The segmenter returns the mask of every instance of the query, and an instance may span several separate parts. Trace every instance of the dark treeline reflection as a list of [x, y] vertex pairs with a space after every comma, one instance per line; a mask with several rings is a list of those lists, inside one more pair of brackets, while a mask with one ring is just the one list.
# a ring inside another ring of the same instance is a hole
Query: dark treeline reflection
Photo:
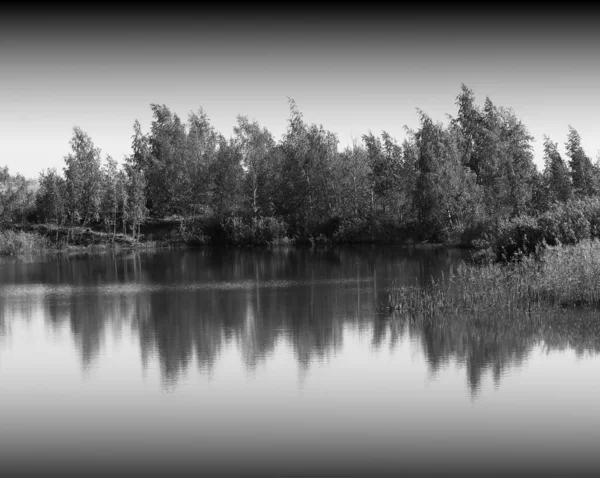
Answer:
[[377, 312], [378, 303], [384, 301], [391, 281], [425, 282], [444, 273], [461, 260], [462, 254], [459, 250], [425, 250], [396, 248], [350, 247], [335, 249], [310, 249], [284, 248], [271, 250], [205, 249], [196, 251], [138, 252], [70, 257], [39, 262], [5, 261], [0, 269], [0, 335], [10, 341], [10, 326], [13, 320], [28, 320], [41, 313], [46, 324], [58, 328], [68, 325], [85, 369], [102, 353], [107, 333], [117, 334], [128, 326], [139, 340], [143, 365], [153, 356], [159, 360], [165, 385], [175, 385], [182, 375], [192, 370], [210, 373], [225, 347], [235, 344], [249, 373], [283, 342], [304, 371], [313, 363], [342, 350], [344, 346], [344, 335], [353, 331], [372, 335], [372, 348], [398, 347], [403, 338], [417, 339], [432, 374], [454, 362], [464, 365], [471, 392], [477, 392], [484, 374], [491, 373], [497, 384], [506, 369], [520, 364], [536, 344], [543, 342], [549, 347], [574, 349], [579, 353], [600, 351], [600, 330], [593, 312], [575, 312], [569, 317], [536, 317], [453, 319], [430, 321], [414, 320]]

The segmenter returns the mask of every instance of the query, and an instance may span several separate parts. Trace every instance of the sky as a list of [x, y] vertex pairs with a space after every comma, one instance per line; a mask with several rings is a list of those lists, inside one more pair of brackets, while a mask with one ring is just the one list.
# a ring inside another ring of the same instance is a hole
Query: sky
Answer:
[[386, 131], [400, 142], [406, 137], [405, 127], [418, 128], [418, 108], [444, 124], [457, 113], [455, 102], [463, 82], [473, 91], [480, 106], [488, 96], [497, 106], [512, 107], [534, 138], [535, 163], [541, 168], [543, 134], [549, 135], [563, 153], [569, 124], [580, 133], [584, 149], [594, 161], [600, 149], [600, 35], [594, 11], [572, 8], [571, 12], [545, 6], [538, 11], [504, 5], [477, 10], [465, 7], [417, 9], [393, 8], [373, 3], [335, 9], [303, 3], [292, 7], [242, 9], [233, 5], [220, 9], [177, 7], [176, 13], [149, 6], [137, 10], [100, 7], [65, 10], [5, 10], [0, 17], [0, 166], [8, 166], [10, 171], [35, 179], [45, 168], [63, 169], [74, 125], [84, 129], [103, 153], [121, 161], [129, 153], [135, 118], [147, 132], [152, 121], [150, 103], [165, 104], [182, 118], [202, 107], [215, 127], [227, 137], [232, 135], [237, 115], [244, 115], [268, 128], [277, 140], [285, 133], [289, 112], [288, 98], [294, 99], [307, 122], [320, 124], [337, 134], [342, 148], [367, 133]]

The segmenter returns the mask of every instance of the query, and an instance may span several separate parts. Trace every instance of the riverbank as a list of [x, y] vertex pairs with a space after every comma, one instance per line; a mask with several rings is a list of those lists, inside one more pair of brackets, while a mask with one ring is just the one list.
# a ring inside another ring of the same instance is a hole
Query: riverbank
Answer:
[[101, 251], [109, 249], [128, 249], [166, 247], [178, 244], [177, 241], [164, 238], [158, 241], [154, 240], [137, 240], [130, 236], [121, 233], [113, 234], [87, 228], [77, 227], [72, 228], [36, 224], [32, 225], [19, 226], [9, 230], [0, 231], [0, 255], [13, 255], [55, 253], [78, 251]]
[[102, 251], [107, 249], [178, 248], [198, 247], [212, 245], [239, 247], [293, 245], [301, 247], [312, 246], [345, 245], [361, 245], [368, 244], [405, 246], [421, 248], [470, 248], [469, 243], [458, 240], [453, 240], [446, 243], [435, 243], [421, 240], [415, 235], [406, 230], [388, 228], [369, 235], [349, 236], [331, 236], [319, 235], [315, 237], [289, 238], [281, 231], [277, 234], [260, 234], [255, 238], [231, 233], [231, 231], [215, 231], [215, 224], [205, 223], [182, 222], [179, 217], [148, 220], [141, 228], [141, 234], [135, 238], [127, 234], [106, 232], [87, 227], [71, 227], [42, 224], [21, 224], [0, 232], [0, 255], [12, 255], [76, 251]]
[[433, 281], [425, 287], [411, 286], [394, 286], [390, 292], [387, 304], [381, 307], [391, 310], [399, 310], [420, 316], [473, 314], [482, 316], [538, 309], [564, 307], [600, 307], [600, 240], [585, 240], [575, 245], [549, 246], [537, 255], [524, 256], [519, 260], [508, 263], [468, 264], [464, 263], [452, 271], [449, 276]]

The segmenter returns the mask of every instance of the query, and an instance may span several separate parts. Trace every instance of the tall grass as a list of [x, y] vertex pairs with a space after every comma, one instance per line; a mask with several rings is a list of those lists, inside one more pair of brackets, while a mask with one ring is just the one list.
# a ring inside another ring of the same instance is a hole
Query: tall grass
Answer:
[[492, 264], [478, 265], [462, 263], [447, 276], [433, 281], [425, 287], [413, 286], [393, 286], [388, 299], [387, 308], [425, 315], [498, 312], [507, 313], [559, 306], [600, 306], [600, 240], [586, 240], [574, 245], [549, 246], [538, 256], [526, 256], [507, 264]]
[[16, 232], [11, 230], [7, 230], [3, 231], [0, 231], [0, 255], [13, 255], [44, 252], [52, 248], [49, 240], [45, 237], [39, 234], [20, 231]]
[[[550, 247], [542, 256], [537, 267], [536, 281], [533, 289], [542, 299], [553, 304], [568, 305], [600, 305], [600, 240], [585, 240], [575, 245]], [[528, 258], [526, 264], [531, 263], [535, 264], [532, 258]]]

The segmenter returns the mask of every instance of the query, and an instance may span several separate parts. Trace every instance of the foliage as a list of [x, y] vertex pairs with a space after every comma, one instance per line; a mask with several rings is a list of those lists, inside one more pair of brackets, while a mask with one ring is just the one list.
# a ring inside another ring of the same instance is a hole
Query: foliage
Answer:
[[570, 174], [567, 166], [564, 162], [558, 150], [557, 143], [552, 142], [549, 137], [544, 136], [544, 157], [545, 165], [544, 174], [548, 195], [548, 200], [552, 202], [557, 201], [566, 201], [570, 199], [572, 195], [572, 187]]
[[335, 178], [334, 167], [338, 155], [337, 148], [338, 141], [335, 134], [315, 124], [310, 125], [304, 122], [303, 117], [293, 100], [290, 100], [290, 115], [287, 131], [281, 143], [281, 158], [280, 187], [282, 192], [278, 202], [278, 210], [289, 225], [291, 235], [304, 239], [310, 237], [321, 224], [333, 215], [336, 209]]
[[131, 152], [122, 162], [101, 155], [89, 135], [76, 126], [70, 142], [71, 152], [65, 156], [64, 176], [52, 169], [41, 173], [37, 193], [23, 177], [9, 175], [6, 168], [0, 170], [0, 227], [35, 219], [52, 225], [101, 229], [115, 240], [118, 232], [140, 241], [146, 221], [177, 217], [176, 235], [201, 243], [265, 244], [286, 238], [299, 242], [432, 241], [446, 243], [468, 243], [476, 247], [481, 259], [506, 260], [554, 244], [570, 244], [598, 236], [600, 229], [600, 168], [585, 154], [579, 134], [570, 126], [565, 148], [569, 162], [563, 160], [556, 143], [544, 136], [544, 172], [538, 172], [533, 163], [531, 135], [512, 109], [494, 104], [489, 97], [477, 106], [474, 93], [463, 84], [455, 102], [459, 112], [445, 125], [419, 110], [419, 123], [400, 143], [384, 130], [379, 136], [370, 132], [340, 152], [336, 134], [321, 125], [306, 122], [297, 104], [290, 98], [287, 128], [279, 142], [260, 123], [240, 115], [229, 139], [215, 129], [202, 108], [190, 113], [185, 121], [163, 104], [150, 104], [152, 122], [147, 132], [136, 119], [133, 125]]
[[569, 132], [565, 146], [570, 159], [569, 164], [570, 165], [573, 188], [580, 197], [593, 195], [598, 193], [598, 185], [596, 179], [595, 169], [590, 159], [585, 153], [581, 144], [581, 138], [578, 132], [571, 126], [569, 126]]
[[0, 169], [0, 225], [5, 227], [14, 222], [21, 222], [30, 214], [34, 207], [35, 199], [28, 182], [23, 176], [18, 174], [15, 176], [10, 175], [7, 166]]
[[66, 208], [66, 198], [67, 194], [66, 181], [59, 175], [55, 169], [50, 169], [40, 174], [39, 183], [39, 188], [36, 197], [36, 207], [39, 218], [41, 222], [58, 225], [62, 225], [66, 220], [67, 211]]
[[30, 253], [38, 253], [50, 249], [50, 245], [47, 239], [37, 234], [20, 231], [4, 230], [6, 231], [0, 231], [0, 255], [14, 255]]
[[90, 137], [78, 127], [74, 127], [73, 136], [70, 142], [72, 152], [65, 157], [66, 203], [67, 215], [72, 225], [78, 225], [87, 226], [91, 221], [99, 221], [102, 197], [102, 178], [100, 154], [100, 150], [95, 147]]
[[475, 174], [462, 164], [460, 156], [460, 131], [453, 127], [446, 130], [440, 123], [436, 124], [425, 114], [421, 112], [421, 128], [412, 134], [417, 154], [417, 178], [413, 202], [423, 235], [442, 241], [449, 238], [453, 230], [465, 228], [468, 223], [480, 217], [481, 189], [477, 184]]
[[495, 225], [489, 225], [485, 232], [481, 232], [479, 240], [473, 242], [479, 250], [488, 250], [487, 256], [499, 261], [510, 261], [516, 256], [538, 251], [547, 245], [574, 244], [592, 238], [600, 238], [600, 197], [575, 199], [565, 202], [556, 202], [545, 212], [536, 216], [526, 215], [500, 220]]
[[218, 245], [225, 245], [229, 244], [240, 245], [264, 245], [276, 243], [284, 241], [287, 225], [281, 220], [274, 217], [266, 217], [246, 219], [237, 215], [229, 215], [221, 219], [214, 217], [210, 218], [202, 227], [203, 235], [207, 237], [211, 244]]
[[273, 188], [276, 182], [275, 164], [273, 154], [275, 143], [271, 134], [266, 128], [261, 128], [257, 121], [251, 122], [244, 116], [237, 116], [238, 125], [234, 128], [235, 139], [243, 171], [237, 170], [241, 177], [242, 184], [241, 191], [242, 210], [255, 220], [274, 213], [274, 206], [273, 202], [274, 192]]
[[468, 166], [476, 175], [478, 184], [482, 186], [486, 213], [493, 216], [516, 215], [526, 212], [532, 197], [532, 189], [536, 171], [533, 159], [531, 142], [533, 138], [529, 134], [526, 128], [511, 109], [495, 106], [489, 98], [486, 99], [483, 109], [476, 107], [474, 93], [462, 84], [462, 93], [456, 98], [459, 109], [458, 117], [451, 121], [461, 133], [460, 148], [463, 164]]

